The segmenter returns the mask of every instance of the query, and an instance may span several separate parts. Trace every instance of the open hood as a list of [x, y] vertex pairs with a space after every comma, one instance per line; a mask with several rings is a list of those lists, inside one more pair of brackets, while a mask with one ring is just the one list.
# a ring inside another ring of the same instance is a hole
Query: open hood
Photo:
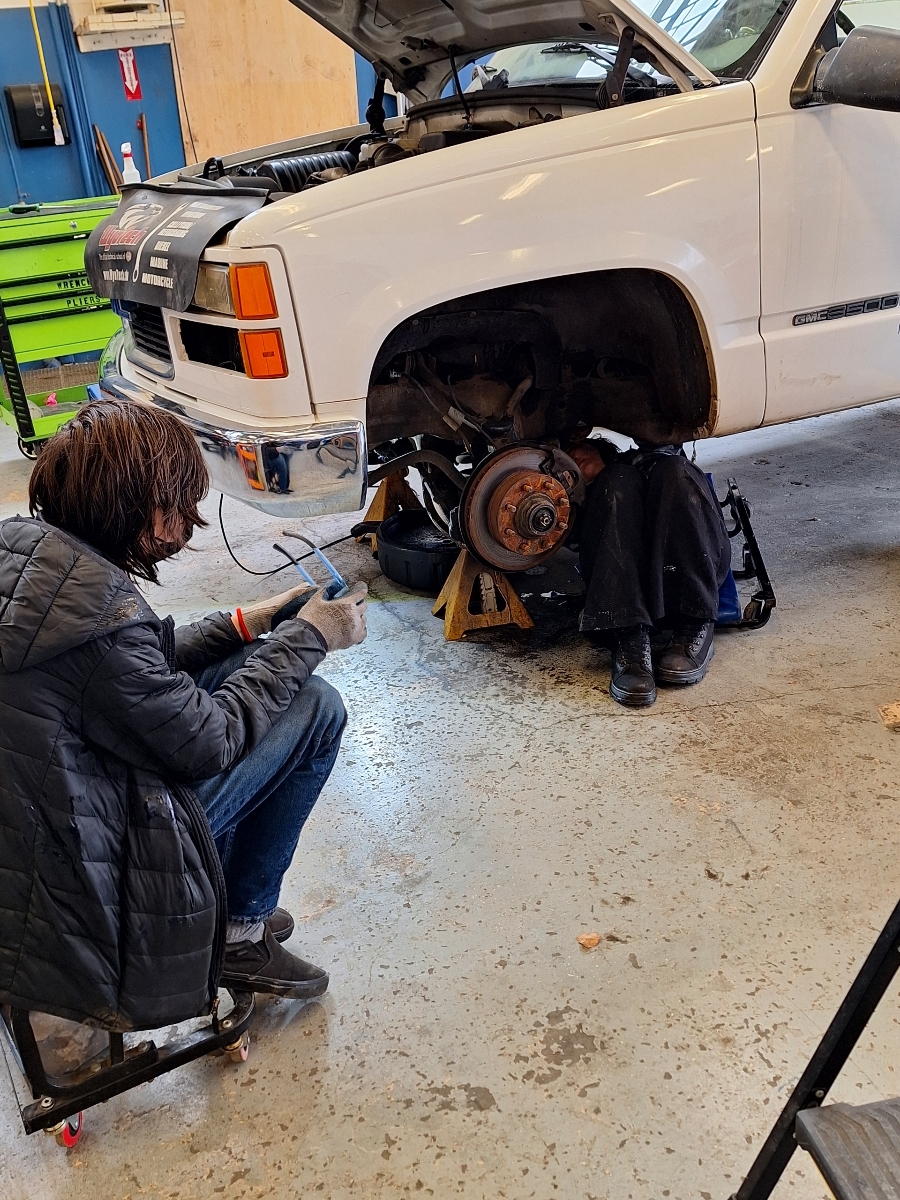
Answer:
[[636, 43], [662, 72], [673, 78], [682, 90], [690, 90], [689, 75], [705, 85], [717, 84], [720, 80], [628, 0], [290, 0], [294, 4], [357, 51], [414, 103], [437, 98], [450, 74], [449, 47], [459, 64], [507, 46], [561, 39], [616, 43], [623, 28], [629, 24], [637, 33]]

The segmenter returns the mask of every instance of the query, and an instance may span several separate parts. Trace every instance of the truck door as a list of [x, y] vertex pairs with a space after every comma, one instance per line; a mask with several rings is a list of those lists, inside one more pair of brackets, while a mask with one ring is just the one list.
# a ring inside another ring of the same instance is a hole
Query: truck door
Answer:
[[[896, 201], [900, 172], [900, 115], [835, 104], [799, 107], [813, 39], [804, 35], [795, 11], [785, 23], [778, 43], [766, 60], [757, 86], [761, 229], [761, 331], [766, 349], [767, 397], [765, 424], [827, 412], [900, 395], [900, 226]], [[838, 44], [854, 26], [866, 24], [900, 29], [900, 4], [895, 0], [843, 0], [818, 35], [817, 45], [826, 50]]]

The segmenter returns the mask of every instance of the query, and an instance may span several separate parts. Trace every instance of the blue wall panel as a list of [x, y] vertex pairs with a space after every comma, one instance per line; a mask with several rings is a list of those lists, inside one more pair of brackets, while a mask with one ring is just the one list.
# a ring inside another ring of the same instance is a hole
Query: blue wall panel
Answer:
[[[21, 149], [16, 146], [4, 95], [0, 97], [0, 104], [5, 146], [0, 171], [0, 205], [6, 206], [20, 199], [41, 200], [73, 198], [83, 194], [83, 178], [76, 146]], [[0, 9], [0, 91], [7, 85], [41, 82], [41, 71], [28, 7], [20, 9]], [[47, 9], [41, 7], [37, 12], [49, 77], [52, 82], [63, 82]], [[67, 89], [63, 88], [65, 95], [65, 108], [71, 136], [73, 123], [72, 105]], [[16, 176], [20, 192], [17, 197]]]
[[185, 165], [170, 51], [166, 44], [134, 48], [143, 97], [141, 102], [126, 100], [116, 51], [101, 51], [78, 55], [86, 95], [90, 121], [97, 124], [105, 135], [121, 167], [120, 144], [125, 141], [132, 142], [135, 164], [144, 179], [146, 173], [141, 136], [136, 125], [139, 113], [146, 113], [153, 174], [158, 175]]
[[[65, 4], [36, 9], [50, 81], [61, 84], [65, 97], [65, 111], [72, 143], [64, 147], [19, 148], [16, 144], [4, 97], [0, 94], [0, 207], [22, 201], [37, 202], [76, 198], [108, 192], [94, 149], [91, 122], [100, 126], [118, 160], [121, 141], [132, 141], [137, 168], [145, 175], [142, 143], [136, 124], [140, 111], [146, 113], [154, 175], [185, 165], [171, 59], [167, 45], [137, 47], [136, 57], [143, 95], [142, 102], [126, 101], [116, 51], [80, 53], [72, 35], [70, 17]], [[41, 82], [40, 66], [28, 8], [0, 8], [0, 91], [7, 85]]]

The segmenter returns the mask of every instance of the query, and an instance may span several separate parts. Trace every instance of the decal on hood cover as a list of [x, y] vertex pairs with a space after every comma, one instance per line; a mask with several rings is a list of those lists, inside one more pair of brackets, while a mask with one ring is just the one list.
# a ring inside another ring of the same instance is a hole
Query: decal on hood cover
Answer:
[[138, 302], [184, 312], [191, 305], [196, 285], [200, 259], [206, 246], [224, 229], [263, 206], [266, 194], [231, 194], [224, 188], [201, 193], [169, 192], [146, 185], [127, 190], [117, 210], [92, 231], [85, 250], [86, 270], [95, 294], [111, 299]]

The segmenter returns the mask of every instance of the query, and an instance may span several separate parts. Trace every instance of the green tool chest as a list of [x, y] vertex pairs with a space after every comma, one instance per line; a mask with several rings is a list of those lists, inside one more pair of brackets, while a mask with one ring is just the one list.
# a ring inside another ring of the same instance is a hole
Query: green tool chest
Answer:
[[89, 398], [85, 384], [29, 394], [25, 387], [29, 373], [20, 371], [21, 364], [101, 350], [121, 326], [108, 301], [94, 295], [84, 270], [84, 249], [88, 234], [117, 206], [119, 197], [103, 197], [30, 206], [18, 206], [0, 211], [0, 358], [6, 386], [0, 398], [0, 419], [17, 430], [21, 450], [32, 457], [42, 443]]

